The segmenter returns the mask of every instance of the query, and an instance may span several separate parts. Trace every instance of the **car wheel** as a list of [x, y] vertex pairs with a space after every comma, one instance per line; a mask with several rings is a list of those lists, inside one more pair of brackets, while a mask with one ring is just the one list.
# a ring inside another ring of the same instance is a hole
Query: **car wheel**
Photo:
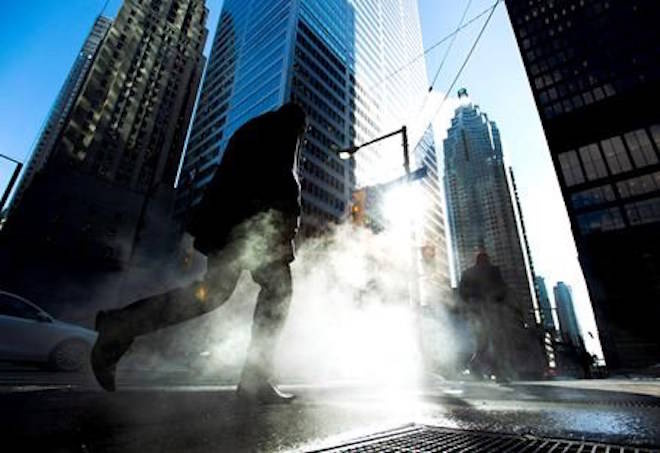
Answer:
[[89, 359], [90, 347], [84, 342], [80, 340], [65, 340], [56, 346], [50, 354], [50, 363], [53, 368], [60, 371], [79, 371], [89, 363]]

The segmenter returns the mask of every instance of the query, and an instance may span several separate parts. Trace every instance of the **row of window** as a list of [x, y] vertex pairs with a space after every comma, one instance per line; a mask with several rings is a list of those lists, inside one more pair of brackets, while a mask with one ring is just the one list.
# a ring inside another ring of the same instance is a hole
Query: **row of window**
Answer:
[[658, 155], [655, 147], [660, 148], [660, 125], [653, 125], [648, 130], [640, 129], [627, 133], [622, 136], [615, 136], [599, 142], [580, 147], [577, 151], [573, 150], [559, 154], [558, 158], [564, 182], [567, 187], [603, 178], [632, 170], [634, 165], [636, 169], [659, 163]]
[[[619, 206], [582, 214], [577, 217], [578, 224], [581, 234], [586, 235], [591, 233], [611, 231], [625, 228], [625, 224], [623, 215]], [[630, 225], [633, 226], [657, 222], [660, 222], [660, 197], [655, 197], [650, 199], [632, 203], [625, 204], [623, 209]]]
[[313, 176], [317, 179], [323, 182], [329, 186], [335, 189], [339, 192], [343, 193], [344, 187], [343, 182], [336, 178], [332, 176], [324, 169], [320, 166], [315, 164], [309, 159], [304, 159], [302, 166], [306, 173]]
[[[620, 198], [625, 199], [637, 196], [648, 194], [656, 191], [660, 192], [660, 171], [643, 175], [621, 181], [615, 184]], [[577, 210], [615, 201], [616, 197], [613, 185], [605, 185], [581, 191], [571, 195], [571, 204]]]
[[328, 213], [324, 210], [317, 206], [311, 203], [303, 197], [302, 202], [303, 224], [305, 223], [305, 217], [310, 216], [325, 222], [332, 222], [337, 220], [337, 217]]
[[298, 64], [295, 70], [296, 76], [293, 81], [296, 86], [300, 85], [300, 80], [305, 81], [318, 92], [322, 95], [327, 102], [331, 103], [333, 107], [340, 111], [345, 111], [344, 96], [337, 97], [322, 83], [304, 67]]
[[301, 184], [303, 193], [305, 193], [325, 203], [333, 208], [338, 211], [343, 212], [344, 208], [344, 204], [343, 201], [334, 196], [329, 192], [317, 185], [307, 179], [303, 179]]
[[[324, 80], [331, 88], [341, 90], [345, 83], [345, 79], [326, 62], [322, 55], [300, 34], [298, 36], [298, 45], [296, 48], [296, 55], [300, 60], [309, 65], [315, 67], [314, 70], [319, 73], [324, 75]], [[322, 71], [318, 66], [318, 65], [324, 66]]]
[[[310, 155], [316, 158], [318, 161], [323, 162], [326, 167], [328, 167], [340, 175], [344, 173], [344, 167], [343, 163], [333, 156], [327, 151], [323, 150], [313, 142], [305, 138], [304, 143], [304, 155], [306, 156]], [[343, 184], [339, 186], [341, 193], [344, 189]]]
[[342, 143], [345, 141], [345, 137], [342, 131], [336, 125], [331, 123], [324, 115], [318, 112], [314, 107], [308, 106], [307, 111], [308, 119], [314, 121], [317, 125], [319, 127], [325, 130], [329, 134], [335, 138], [338, 142]]
[[[325, 57], [329, 62], [333, 64], [336, 69], [342, 74], [346, 74], [346, 67], [342, 63], [325, 45], [316, 35], [305, 23], [301, 21], [299, 25], [300, 30], [309, 38], [318, 49], [322, 51]], [[321, 63], [324, 63], [323, 59], [320, 59]]]

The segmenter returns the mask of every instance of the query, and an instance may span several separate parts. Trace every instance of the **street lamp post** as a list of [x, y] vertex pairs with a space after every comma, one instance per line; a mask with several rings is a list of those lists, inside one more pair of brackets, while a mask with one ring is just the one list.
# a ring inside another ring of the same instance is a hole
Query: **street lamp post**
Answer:
[[17, 160], [3, 154], [0, 154], [0, 157], [10, 161], [16, 165], [16, 166], [7, 186], [0, 201], [0, 213], [2, 213], [4, 206], [8, 199], [13, 187], [14, 186], [23, 167], [23, 163]]
[[[406, 175], [407, 182], [410, 182], [411, 175], [408, 138], [407, 131], [407, 127], [404, 125], [399, 129], [366, 142], [346, 149], [340, 149], [335, 151], [339, 158], [343, 160], [347, 160], [356, 153], [360, 149], [399, 134], [402, 134], [402, 143], [404, 164], [404, 168]], [[420, 301], [419, 276], [419, 271], [417, 265], [416, 238], [414, 221], [411, 217], [411, 260], [413, 279], [413, 284], [411, 290], [411, 302], [417, 313], [419, 311]]]
[[399, 134], [402, 134], [402, 140], [404, 163], [404, 168], [407, 176], [410, 177], [410, 165], [407, 130], [405, 125], [399, 129], [359, 145], [348, 148], [335, 151], [340, 159], [347, 160], [360, 149]]

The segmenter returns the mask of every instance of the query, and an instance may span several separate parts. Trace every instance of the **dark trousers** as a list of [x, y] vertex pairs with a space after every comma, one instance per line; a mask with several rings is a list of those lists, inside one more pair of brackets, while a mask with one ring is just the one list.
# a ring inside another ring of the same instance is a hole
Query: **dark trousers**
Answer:
[[109, 317], [119, 322], [112, 322], [116, 327], [115, 334], [127, 341], [139, 336], [198, 317], [223, 305], [231, 296], [243, 270], [250, 270], [253, 280], [261, 287], [254, 314], [251, 341], [242, 379], [269, 379], [272, 373], [275, 348], [288, 313], [292, 292], [292, 278], [288, 260], [275, 260], [258, 266], [245, 262], [243, 247], [230, 245], [220, 253], [210, 255], [208, 259], [208, 269], [203, 279], [187, 286], [137, 301], [121, 309], [108, 312]]

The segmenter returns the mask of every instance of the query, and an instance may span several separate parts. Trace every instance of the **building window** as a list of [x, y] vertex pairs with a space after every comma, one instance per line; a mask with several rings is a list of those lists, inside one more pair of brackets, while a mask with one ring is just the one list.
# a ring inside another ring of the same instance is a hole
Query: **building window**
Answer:
[[559, 154], [559, 160], [565, 184], [568, 187], [578, 184], [583, 183], [585, 180], [575, 151], [570, 151], [565, 153]]
[[617, 174], [631, 170], [632, 166], [624, 146], [622, 139], [619, 137], [612, 137], [612, 138], [601, 141], [601, 146], [610, 170], [612, 174]]
[[594, 180], [608, 176], [605, 164], [597, 144], [594, 143], [580, 148], [579, 151], [586, 175], [588, 180]]
[[660, 197], [656, 197], [651, 199], [625, 205], [625, 210], [631, 225], [638, 225], [656, 222], [660, 221]]
[[602, 232], [615, 230], [624, 228], [625, 226], [619, 207], [602, 210], [583, 214], [577, 217], [580, 232], [584, 235], [596, 232]]
[[656, 172], [654, 173], [640, 176], [617, 183], [617, 187], [622, 198], [627, 198], [660, 190], [660, 172]]
[[654, 141], [657, 148], [660, 149], [660, 125], [657, 125], [657, 124], [650, 127], [650, 130], [653, 141]]
[[636, 167], [639, 168], [654, 164], [658, 162], [658, 160], [650, 140], [644, 129], [640, 129], [623, 135], [630, 150], [631, 155]]
[[579, 209], [587, 207], [601, 204], [615, 200], [615, 197], [613, 189], [611, 185], [606, 185], [578, 192], [571, 195], [572, 204], [575, 209]]

